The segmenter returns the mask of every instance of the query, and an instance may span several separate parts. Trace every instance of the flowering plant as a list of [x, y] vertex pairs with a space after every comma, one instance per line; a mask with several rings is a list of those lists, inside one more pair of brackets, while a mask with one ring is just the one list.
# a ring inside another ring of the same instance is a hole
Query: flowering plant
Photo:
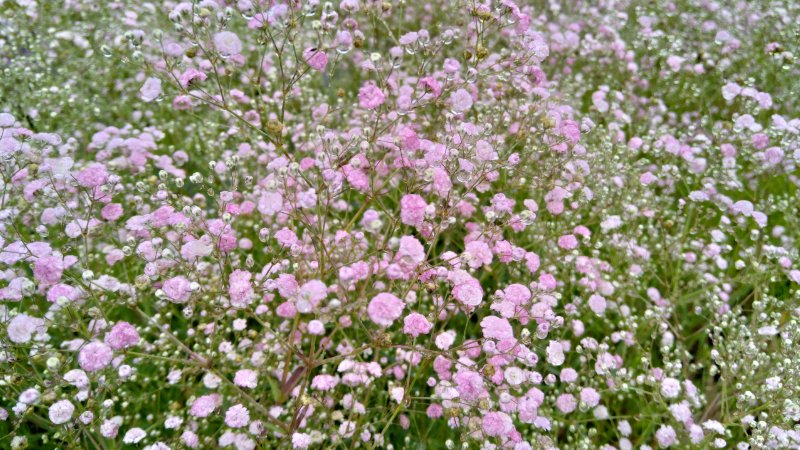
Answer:
[[0, 201], [0, 441], [13, 448], [397, 448], [415, 447], [509, 449], [800, 448], [799, 364], [800, 292], [798, 169], [800, 158], [796, 54], [800, 6], [794, 2], [620, 1], [576, 3], [450, 0], [436, 3], [362, 0], [208, 0], [176, 1], [0, 0], [4, 103], [0, 107]]

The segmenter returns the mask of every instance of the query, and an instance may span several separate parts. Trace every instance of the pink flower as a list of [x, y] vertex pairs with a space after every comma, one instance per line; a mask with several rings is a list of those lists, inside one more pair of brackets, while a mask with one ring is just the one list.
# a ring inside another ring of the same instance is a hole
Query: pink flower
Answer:
[[487, 316], [482, 320], [480, 324], [482, 328], [484, 337], [498, 340], [513, 339], [514, 337], [513, 329], [507, 319], [494, 316]]
[[241, 428], [247, 425], [250, 421], [249, 412], [245, 406], [238, 404], [231, 407], [226, 411], [225, 418], [225, 422], [229, 427], [234, 428]]
[[319, 320], [312, 320], [308, 323], [307, 328], [309, 334], [316, 335], [321, 335], [325, 334], [325, 325]]
[[589, 297], [588, 304], [589, 308], [597, 315], [601, 315], [605, 312], [607, 305], [606, 299], [601, 296], [595, 294]]
[[192, 290], [191, 289], [189, 280], [182, 276], [178, 276], [169, 279], [164, 282], [162, 289], [168, 299], [173, 303], [185, 303], [190, 298]]
[[120, 350], [138, 344], [140, 337], [136, 329], [130, 323], [122, 321], [115, 324], [107, 334], [104, 340], [113, 350]]
[[377, 295], [371, 300], [367, 308], [367, 312], [370, 319], [375, 323], [383, 327], [391, 326], [393, 322], [401, 316], [404, 305], [403, 301], [391, 293], [384, 292]]
[[577, 407], [577, 400], [573, 395], [569, 394], [562, 394], [558, 396], [556, 402], [556, 406], [562, 413], [566, 414], [574, 411]]
[[404, 236], [400, 238], [399, 247], [394, 259], [401, 268], [407, 272], [410, 272], [417, 268], [421, 263], [425, 261], [425, 250], [422, 244], [415, 238], [411, 236]]
[[75, 409], [74, 405], [69, 400], [61, 400], [49, 406], [48, 415], [50, 419], [54, 424], [59, 425], [66, 423], [71, 419]]
[[6, 330], [10, 340], [15, 343], [20, 344], [26, 343], [30, 341], [34, 334], [46, 331], [45, 322], [43, 319], [34, 317], [24, 314], [18, 314], [11, 319]]
[[677, 442], [677, 435], [673, 427], [669, 425], [662, 425], [656, 432], [656, 439], [660, 448], [665, 448], [670, 447]]
[[108, 180], [109, 174], [104, 164], [97, 163], [93, 163], [78, 172], [76, 179], [81, 186], [92, 188], [98, 186], [105, 184]]
[[441, 350], [446, 350], [450, 348], [455, 341], [456, 335], [454, 331], [450, 330], [449, 331], [443, 332], [437, 335], [435, 339], [435, 345]]
[[37, 259], [34, 265], [33, 273], [37, 280], [44, 284], [50, 285], [58, 283], [60, 281], [63, 274], [64, 266], [64, 259], [60, 256], [45, 256]]
[[571, 120], [565, 120], [560, 123], [559, 129], [559, 133], [571, 144], [577, 143], [580, 139], [581, 134], [579, 125], [575, 122]]
[[577, 248], [578, 244], [577, 238], [572, 234], [562, 235], [558, 240], [558, 246], [566, 250], [571, 250]]
[[316, 376], [312, 379], [311, 386], [314, 389], [321, 391], [329, 391], [336, 387], [339, 382], [339, 378], [326, 374], [321, 374]]
[[491, 264], [493, 257], [492, 251], [486, 243], [482, 241], [473, 241], [466, 244], [466, 252], [470, 255], [466, 260], [469, 266], [474, 269], [482, 266]]
[[181, 74], [179, 78], [179, 83], [182, 88], [187, 89], [195, 82], [201, 82], [206, 80], [207, 76], [205, 73], [191, 67]]
[[590, 407], [593, 408], [598, 405], [600, 400], [600, 396], [598, 392], [593, 388], [588, 387], [584, 388], [580, 391], [580, 401]]
[[529, 289], [525, 286], [521, 284], [510, 284], [504, 291], [505, 299], [516, 305], [523, 305], [529, 302], [532, 295]]
[[240, 54], [242, 50], [242, 43], [239, 37], [235, 33], [228, 31], [221, 31], [223, 32], [216, 33], [213, 38], [214, 46], [218, 52], [224, 56], [230, 56]]
[[385, 102], [385, 94], [373, 83], [369, 82], [361, 87], [359, 91], [359, 104], [361, 108], [373, 110], [377, 108]]
[[328, 62], [328, 57], [326, 53], [316, 48], [311, 47], [306, 49], [303, 54], [303, 56], [307, 64], [314, 70], [320, 71], [324, 70]]
[[424, 77], [419, 80], [419, 85], [423, 87], [427, 91], [431, 93], [435, 98], [441, 96], [442, 90], [441, 83], [433, 77]]
[[454, 379], [456, 386], [456, 388], [462, 400], [467, 401], [474, 401], [479, 399], [484, 392], [484, 384], [483, 379], [479, 373], [466, 370], [455, 375]]
[[254, 293], [251, 281], [252, 273], [238, 269], [231, 273], [229, 280], [229, 292], [231, 303], [231, 305], [237, 308], [243, 308], [252, 302]]
[[299, 433], [297, 432], [292, 434], [292, 445], [293, 449], [298, 449], [303, 450], [309, 448], [312, 442], [312, 436], [306, 433]]
[[275, 234], [275, 237], [279, 244], [285, 247], [290, 247], [298, 243], [298, 238], [296, 234], [291, 230], [285, 227]]
[[310, 280], [302, 285], [299, 289], [295, 305], [299, 313], [309, 313], [315, 310], [319, 305], [327, 296], [327, 287], [321, 280]]
[[407, 194], [402, 197], [400, 204], [401, 209], [400, 214], [401, 222], [404, 224], [418, 227], [423, 223], [425, 215], [425, 211], [427, 204], [423, 198], [416, 194]]
[[550, 341], [546, 350], [547, 358], [547, 362], [555, 366], [559, 366], [565, 362], [565, 356], [563, 352], [563, 346], [559, 342], [555, 341]]
[[505, 436], [514, 430], [513, 422], [511, 418], [508, 414], [501, 412], [491, 412], [484, 415], [482, 422], [482, 430], [489, 436]]
[[143, 101], [147, 102], [151, 102], [157, 99], [161, 95], [162, 91], [162, 84], [160, 79], [155, 77], [148, 77], [145, 81], [140, 90], [140, 96]]
[[404, 322], [404, 333], [408, 334], [416, 338], [421, 334], [428, 334], [434, 326], [427, 319], [426, 317], [421, 314], [414, 312], [405, 317]]
[[209, 394], [197, 398], [193, 403], [190, 409], [189, 414], [195, 417], [203, 418], [208, 416], [221, 404], [222, 400], [219, 394]]
[[444, 410], [442, 406], [436, 403], [433, 403], [427, 408], [426, 413], [428, 417], [432, 419], [436, 419], [442, 417]]
[[246, 369], [242, 369], [237, 371], [234, 377], [234, 383], [236, 386], [254, 389], [257, 387], [257, 374], [254, 370]]
[[101, 370], [110, 364], [113, 356], [113, 349], [108, 345], [98, 341], [93, 341], [82, 348], [79, 353], [78, 358], [79, 367], [88, 372], [95, 372]]
[[472, 277], [464, 272], [465, 276], [454, 287], [452, 293], [454, 298], [465, 306], [472, 307], [479, 305], [482, 301], [484, 292], [478, 280]]
[[461, 114], [467, 112], [471, 108], [473, 104], [473, 100], [472, 96], [469, 92], [462, 88], [451, 94], [450, 100], [451, 109], [454, 114]]
[[114, 221], [121, 217], [123, 213], [123, 209], [121, 205], [117, 203], [109, 203], [102, 208], [101, 213], [101, 217], [108, 221]]

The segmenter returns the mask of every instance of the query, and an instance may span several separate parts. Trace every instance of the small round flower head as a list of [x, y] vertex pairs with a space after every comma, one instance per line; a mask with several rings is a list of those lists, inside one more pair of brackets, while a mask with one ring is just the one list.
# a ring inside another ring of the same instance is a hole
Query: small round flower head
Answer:
[[215, 34], [213, 40], [215, 49], [224, 56], [231, 56], [241, 53], [243, 46], [241, 41], [238, 35], [229, 31], [223, 31]]
[[244, 308], [252, 301], [254, 294], [253, 288], [250, 280], [252, 276], [250, 272], [238, 269], [231, 273], [229, 280], [229, 293], [232, 306], [239, 308]]
[[103, 342], [94, 341], [85, 345], [80, 351], [78, 355], [78, 362], [81, 368], [88, 372], [95, 372], [103, 369], [109, 365], [113, 357], [113, 351], [111, 347]]
[[672, 426], [668, 425], [662, 425], [656, 432], [656, 439], [660, 448], [667, 448], [673, 446], [677, 441], [677, 436], [676, 432]]
[[257, 387], [257, 374], [254, 370], [246, 369], [241, 370], [237, 371], [234, 377], [234, 382], [237, 386], [242, 387], [253, 389]]
[[310, 435], [305, 433], [295, 432], [292, 436], [292, 445], [294, 449], [308, 449], [312, 442], [312, 439]]
[[680, 383], [677, 379], [673, 378], [665, 378], [661, 384], [661, 392], [666, 398], [671, 399], [675, 398], [679, 396], [681, 391], [681, 387]]
[[200, 418], [209, 416], [218, 406], [221, 400], [217, 394], [210, 394], [198, 397], [193, 403], [189, 411], [190, 415]]
[[45, 323], [43, 319], [32, 317], [25, 314], [20, 314], [12, 318], [7, 327], [6, 331], [10, 340], [15, 343], [22, 344], [29, 342], [37, 332], [44, 330]]
[[141, 428], [136, 427], [127, 431], [123, 438], [123, 443], [128, 444], [134, 444], [138, 443], [144, 439], [148, 434]]
[[60, 425], [66, 423], [71, 420], [75, 409], [74, 405], [69, 400], [61, 400], [51, 405], [48, 411], [48, 414], [50, 421], [57, 425]]
[[483, 416], [482, 424], [482, 428], [485, 434], [489, 436], [507, 436], [514, 428], [512, 419], [508, 414], [501, 412], [491, 412]]
[[562, 394], [557, 397], [556, 404], [557, 408], [563, 413], [567, 414], [575, 410], [577, 407], [578, 402], [574, 396], [570, 394]]
[[191, 290], [190, 286], [191, 284], [187, 278], [182, 276], [177, 276], [166, 280], [163, 284], [162, 288], [168, 300], [174, 303], [185, 303], [191, 297]]
[[600, 395], [595, 389], [591, 388], [583, 388], [580, 392], [580, 401], [590, 407], [594, 407], [598, 405], [600, 400]]
[[570, 250], [574, 249], [578, 247], [578, 241], [574, 234], [568, 234], [561, 236], [558, 240], [558, 246], [566, 250]]
[[359, 104], [362, 108], [370, 110], [377, 108], [385, 102], [385, 96], [381, 89], [371, 82], [362, 86], [359, 91]]
[[387, 327], [391, 326], [393, 322], [401, 316], [404, 305], [403, 301], [391, 293], [384, 292], [377, 295], [371, 300], [367, 308], [367, 312], [370, 319], [375, 323], [383, 327]]
[[157, 99], [161, 95], [162, 89], [162, 84], [160, 79], [155, 77], [148, 77], [145, 81], [140, 90], [140, 96], [143, 101], [147, 102], [151, 102]]
[[130, 323], [122, 321], [114, 325], [110, 331], [106, 334], [105, 343], [115, 350], [120, 350], [138, 344], [140, 337], [136, 329]]
[[316, 48], [311, 47], [304, 50], [303, 56], [306, 62], [313, 70], [320, 71], [324, 70], [328, 62], [328, 57], [326, 53]]
[[513, 329], [507, 319], [494, 316], [487, 316], [482, 320], [480, 324], [482, 328], [484, 337], [501, 340], [508, 339], [512, 339], [514, 336]]
[[472, 107], [473, 103], [473, 99], [471, 94], [466, 90], [461, 88], [452, 93], [449, 99], [452, 111], [457, 114], [461, 114], [466, 112]]
[[108, 180], [110, 175], [105, 165], [98, 163], [94, 163], [79, 171], [76, 176], [78, 183], [82, 186], [92, 188], [105, 184]]
[[435, 345], [441, 350], [448, 350], [453, 344], [455, 342], [456, 334], [454, 331], [450, 330], [441, 333], [436, 336], [435, 341]]
[[231, 407], [226, 411], [225, 418], [225, 422], [229, 427], [234, 428], [241, 428], [246, 426], [250, 421], [249, 411], [242, 404], [238, 404]]
[[321, 374], [316, 376], [312, 379], [311, 386], [314, 389], [322, 391], [328, 391], [332, 389], [337, 386], [339, 381], [336, 377], [326, 374]]
[[427, 204], [423, 198], [416, 194], [407, 194], [402, 197], [400, 205], [401, 207], [400, 214], [401, 222], [407, 225], [418, 226], [422, 224], [425, 216], [425, 211]]
[[547, 357], [547, 362], [555, 366], [559, 366], [564, 363], [565, 357], [562, 344], [556, 341], [550, 341], [546, 349]]
[[408, 334], [415, 338], [422, 334], [428, 334], [434, 326], [427, 319], [426, 317], [421, 314], [414, 312], [405, 317], [404, 322], [404, 333]]
[[36, 259], [33, 272], [36, 279], [42, 283], [50, 285], [58, 283], [61, 279], [65, 268], [64, 265], [64, 260], [59, 256], [47, 256]]

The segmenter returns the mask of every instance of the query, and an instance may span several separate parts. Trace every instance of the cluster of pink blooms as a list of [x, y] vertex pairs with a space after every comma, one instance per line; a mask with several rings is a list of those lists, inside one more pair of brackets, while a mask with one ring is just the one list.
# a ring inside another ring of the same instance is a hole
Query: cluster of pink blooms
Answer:
[[[3, 192], [0, 210], [0, 360], [7, 369], [0, 380], [0, 426], [13, 448], [59, 446], [171, 448], [404, 448], [431, 441], [431, 447], [502, 449], [800, 448], [800, 245], [800, 113], [794, 91], [775, 91], [770, 84], [798, 74], [784, 33], [797, 6], [766, 12], [740, 4], [742, 18], [713, 1], [651, 2], [607, 1], [541, 9], [509, 0], [425, 3], [362, 0], [204, 0], [114, 3], [114, 51], [126, 56], [99, 61], [126, 67], [96, 83], [114, 86], [106, 124], [81, 123], [53, 134], [36, 129], [30, 115], [0, 106], [0, 149]], [[66, 10], [88, 12], [91, 1], [65, 1]], [[43, 20], [32, 5], [19, 16]], [[750, 42], [746, 32], [754, 26], [765, 34]]]

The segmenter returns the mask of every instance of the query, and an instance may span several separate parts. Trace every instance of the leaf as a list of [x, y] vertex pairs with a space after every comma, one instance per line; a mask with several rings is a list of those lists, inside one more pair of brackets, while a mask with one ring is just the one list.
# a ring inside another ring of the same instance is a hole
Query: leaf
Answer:
[[279, 385], [276, 379], [270, 377], [268, 379], [270, 387], [271, 396], [274, 403], [278, 403], [280, 401], [281, 393]]

